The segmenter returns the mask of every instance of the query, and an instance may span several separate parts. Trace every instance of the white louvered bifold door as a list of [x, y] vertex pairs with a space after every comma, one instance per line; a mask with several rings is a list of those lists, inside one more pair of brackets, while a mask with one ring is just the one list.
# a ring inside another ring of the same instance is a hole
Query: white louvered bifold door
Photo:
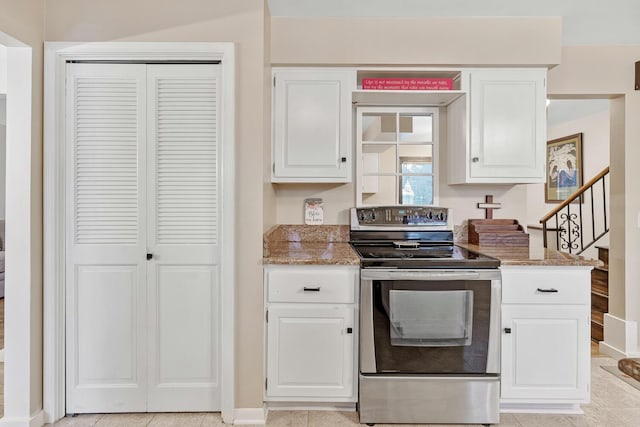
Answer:
[[199, 64], [67, 64], [67, 164], [66, 191], [67, 229], [66, 310], [67, 330], [67, 413], [108, 412], [220, 411], [220, 338], [219, 227], [220, 197], [219, 190], [219, 100], [220, 66]]
[[149, 251], [154, 256], [148, 264], [149, 348], [149, 411], [220, 411], [219, 334], [219, 214], [220, 208], [219, 181], [219, 65], [175, 65], [149, 65], [147, 79], [148, 129], [148, 206], [147, 223]]
[[147, 392], [146, 349], [146, 305], [145, 216], [146, 178], [145, 163], [146, 117], [145, 98], [146, 66], [142, 65], [68, 64], [67, 72], [66, 197], [66, 260], [66, 349], [67, 413], [146, 411]]

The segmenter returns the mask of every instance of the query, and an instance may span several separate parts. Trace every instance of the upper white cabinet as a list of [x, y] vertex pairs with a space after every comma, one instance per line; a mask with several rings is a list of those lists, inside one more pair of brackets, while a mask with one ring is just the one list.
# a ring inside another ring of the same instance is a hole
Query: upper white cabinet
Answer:
[[[517, 69], [496, 69], [468, 70], [463, 77], [467, 79], [469, 94], [467, 106], [463, 98], [451, 104], [449, 121], [450, 135], [449, 178], [450, 184], [469, 183], [537, 183], [545, 181], [546, 111], [546, 69]], [[465, 132], [466, 124], [460, 124], [468, 117], [468, 132]]]
[[274, 69], [273, 154], [272, 182], [350, 182], [352, 178], [352, 145], [351, 136], [352, 110], [351, 103], [352, 91], [355, 87], [355, 71], [350, 69], [288, 69]]

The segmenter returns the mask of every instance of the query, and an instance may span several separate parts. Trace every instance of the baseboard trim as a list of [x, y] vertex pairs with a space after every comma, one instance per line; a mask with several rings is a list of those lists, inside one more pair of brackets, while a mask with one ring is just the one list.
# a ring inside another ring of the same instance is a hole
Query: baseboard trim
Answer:
[[604, 317], [604, 335], [605, 341], [600, 342], [599, 347], [600, 352], [616, 359], [631, 357], [639, 357], [640, 353], [638, 350], [638, 335], [637, 322], [624, 320], [605, 312]]
[[356, 403], [338, 403], [316, 402], [276, 402], [272, 401], [267, 403], [268, 411], [293, 410], [307, 410], [311, 411], [315, 410], [324, 411], [337, 411], [352, 412], [356, 411]]
[[41, 410], [36, 413], [30, 417], [14, 417], [10, 418], [4, 417], [0, 420], [0, 427], [41, 427], [45, 424], [44, 421], [44, 412], [45, 411]]
[[234, 425], [265, 425], [266, 423], [268, 412], [268, 408], [264, 406], [261, 408], [234, 408]]
[[502, 403], [500, 405], [500, 413], [520, 413], [543, 414], [576, 414], [580, 415], [584, 413], [579, 404], [575, 403], [576, 404], [554, 404], [550, 403], [546, 404]]

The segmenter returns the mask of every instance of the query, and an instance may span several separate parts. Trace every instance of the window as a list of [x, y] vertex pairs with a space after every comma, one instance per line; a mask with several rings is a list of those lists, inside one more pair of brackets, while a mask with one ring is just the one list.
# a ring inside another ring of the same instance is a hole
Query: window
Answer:
[[358, 159], [357, 174], [357, 202], [358, 206], [375, 205], [432, 205], [437, 203], [437, 138], [438, 112], [437, 108], [414, 107], [361, 107], [356, 110], [356, 123]]

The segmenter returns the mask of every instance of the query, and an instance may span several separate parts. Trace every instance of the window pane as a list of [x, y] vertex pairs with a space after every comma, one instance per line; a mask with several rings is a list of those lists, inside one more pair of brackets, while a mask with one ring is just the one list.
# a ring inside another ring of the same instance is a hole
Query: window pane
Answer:
[[431, 162], [418, 163], [410, 162], [402, 162], [402, 174], [432, 174], [433, 170], [433, 166]]
[[404, 158], [426, 158], [431, 159], [433, 155], [433, 146], [430, 144], [423, 145], [398, 145], [398, 155], [401, 159]]
[[370, 192], [362, 193], [362, 202], [366, 205], [394, 205], [398, 203], [398, 181], [396, 176], [378, 176], [376, 177], [371, 177], [377, 179], [377, 183], [367, 182], [368, 188], [362, 188]]
[[376, 174], [397, 173], [397, 162], [396, 145], [380, 144], [363, 144], [362, 147], [363, 175], [372, 173]]
[[401, 114], [399, 118], [400, 136], [399, 140], [402, 142], [432, 142], [433, 136], [433, 121], [431, 115], [423, 115]]
[[433, 204], [433, 176], [402, 176], [402, 183], [401, 204], [418, 205], [429, 205]]
[[397, 141], [396, 113], [364, 113], [362, 116], [362, 141]]

